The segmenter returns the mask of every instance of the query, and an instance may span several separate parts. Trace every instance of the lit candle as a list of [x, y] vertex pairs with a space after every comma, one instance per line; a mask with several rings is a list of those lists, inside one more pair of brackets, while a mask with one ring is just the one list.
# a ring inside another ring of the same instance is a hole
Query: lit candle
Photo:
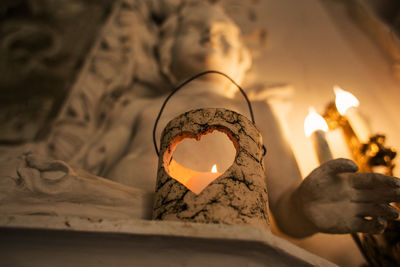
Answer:
[[328, 144], [330, 144], [331, 151], [333, 156], [333, 158], [346, 158], [351, 159], [352, 157], [351, 153], [348, 146], [347, 146], [345, 138], [342, 129], [338, 128], [336, 128], [325, 133]]
[[350, 125], [357, 137], [361, 143], [366, 143], [369, 141], [370, 133], [371, 133], [370, 128], [366, 121], [361, 115], [358, 109], [359, 103], [358, 99], [352, 94], [344, 90], [337, 86], [334, 86], [334, 91], [336, 96], [335, 103], [338, 111], [341, 115], [346, 117]]
[[311, 137], [320, 165], [321, 164], [332, 159], [332, 154], [330, 148], [326, 139], [325, 133], [328, 129], [328, 126], [325, 120], [316, 112], [314, 108], [310, 107], [308, 116], [306, 118], [304, 124], [304, 129], [306, 136]]
[[196, 194], [200, 194], [202, 190], [206, 187], [213, 181], [222, 174], [217, 171], [217, 167], [218, 166], [214, 165], [211, 170], [211, 172], [200, 172], [194, 176], [190, 177], [186, 183], [186, 187]]

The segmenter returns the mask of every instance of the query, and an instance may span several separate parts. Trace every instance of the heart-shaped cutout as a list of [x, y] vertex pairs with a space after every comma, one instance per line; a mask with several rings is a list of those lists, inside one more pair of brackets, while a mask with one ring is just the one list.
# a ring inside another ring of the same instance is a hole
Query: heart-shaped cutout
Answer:
[[[197, 140], [189, 138], [182, 140], [176, 148], [173, 158], [170, 162], [167, 171], [170, 176], [181, 183], [194, 193], [199, 194], [211, 183], [225, 172], [232, 164], [236, 154], [236, 150], [232, 142], [225, 133], [223, 133], [217, 130], [206, 134], [202, 136]], [[214, 165], [218, 165], [218, 169], [222, 169], [222, 172], [212, 171], [210, 167]]]
[[172, 160], [169, 166], [169, 170], [170, 176], [182, 184], [190, 190], [196, 194], [200, 194], [209, 184], [223, 174], [220, 172], [200, 172], [190, 169], [184, 167], [178, 163], [174, 160]]

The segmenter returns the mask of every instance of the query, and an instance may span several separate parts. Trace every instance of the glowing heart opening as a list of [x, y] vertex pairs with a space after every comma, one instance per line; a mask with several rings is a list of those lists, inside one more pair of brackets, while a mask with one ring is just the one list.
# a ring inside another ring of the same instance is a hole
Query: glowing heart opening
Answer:
[[211, 183], [225, 172], [232, 164], [237, 152], [231, 138], [229, 138], [227, 134], [216, 129], [217, 131], [211, 131], [195, 138], [193, 137], [187, 136], [178, 141], [171, 149], [176, 148], [173, 152], [173, 156], [169, 162], [168, 168], [166, 168], [167, 173], [173, 178], [181, 183], [194, 193], [199, 194]]

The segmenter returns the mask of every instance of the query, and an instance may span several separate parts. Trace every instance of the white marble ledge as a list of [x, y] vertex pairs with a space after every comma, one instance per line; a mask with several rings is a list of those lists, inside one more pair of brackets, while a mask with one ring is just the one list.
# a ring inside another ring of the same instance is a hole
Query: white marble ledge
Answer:
[[77, 217], [36, 216], [8, 216], [0, 215], [0, 261], [2, 266], [144, 266], [277, 266], [337, 266], [300, 248], [264, 230], [245, 226], [239, 226], [158, 221], [136, 220], [123, 219], [119, 220], [78, 218]]

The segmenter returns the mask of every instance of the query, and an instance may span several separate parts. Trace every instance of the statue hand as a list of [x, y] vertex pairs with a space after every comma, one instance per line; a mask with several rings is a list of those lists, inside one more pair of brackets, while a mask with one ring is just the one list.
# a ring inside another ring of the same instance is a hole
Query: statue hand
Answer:
[[17, 171], [20, 181], [19, 183], [24, 185], [28, 189], [33, 192], [50, 195], [55, 195], [64, 193], [68, 191], [75, 174], [74, 170], [65, 162], [58, 160], [51, 160], [39, 155], [30, 153], [24, 156], [24, 160], [17, 169]]
[[[79, 216], [109, 216], [118, 218], [122, 217], [135, 218], [151, 218], [151, 214], [153, 202], [153, 197], [152, 193], [119, 184], [94, 175], [79, 169], [73, 169], [68, 163], [58, 160], [53, 160], [34, 154], [28, 154], [24, 156], [24, 160], [17, 169], [18, 177], [15, 182], [19, 187], [18, 198], [31, 203], [29, 212], [35, 211], [56, 214], [71, 214]], [[18, 206], [17, 210], [12, 210], [11, 213], [26, 213], [26, 208]], [[72, 209], [73, 205], [79, 205], [79, 210]]]
[[337, 233], [350, 233], [354, 232], [375, 233], [381, 233], [386, 226], [388, 220], [398, 218], [398, 211], [388, 203], [392, 202], [400, 202], [400, 179], [375, 173], [356, 173], [358, 167], [353, 161], [345, 159], [336, 159], [325, 163], [313, 171], [300, 185], [293, 195], [292, 200], [295, 206], [302, 211], [305, 220], [310, 223], [310, 227], [314, 227], [314, 232]]
[[122, 185], [79, 169], [73, 169], [68, 163], [58, 160], [53, 160], [34, 154], [26, 154], [24, 163], [17, 169], [19, 180], [17, 183], [26, 188], [33, 193], [55, 197], [65, 201], [69, 200], [90, 202], [100, 204], [107, 204], [121, 202], [128, 203], [150, 199], [151, 195], [147, 192], [142, 190]]

